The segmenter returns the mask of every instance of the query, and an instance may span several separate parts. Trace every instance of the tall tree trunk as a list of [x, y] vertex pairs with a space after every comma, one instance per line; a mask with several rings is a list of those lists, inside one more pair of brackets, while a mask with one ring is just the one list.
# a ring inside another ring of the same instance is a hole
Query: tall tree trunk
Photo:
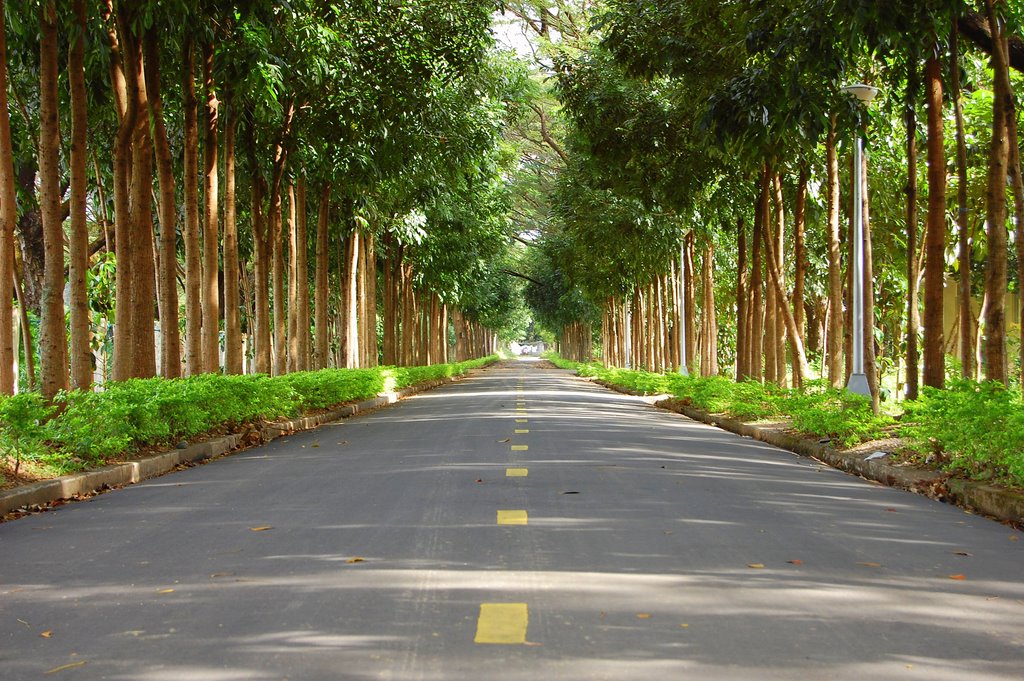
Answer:
[[[347, 349], [346, 368], [360, 368], [360, 349], [359, 334], [358, 303], [360, 255], [360, 234], [358, 229], [353, 229], [348, 239], [345, 276], [346, 276], [346, 296], [345, 300]], [[353, 221], [349, 220], [347, 225], [352, 225]]]
[[167, 378], [178, 378], [181, 374], [181, 359], [177, 283], [177, 210], [173, 160], [164, 116], [161, 86], [161, 51], [156, 28], [149, 28], [144, 38], [145, 75], [159, 186], [159, 199], [158, 210], [160, 230], [159, 250], [160, 258], [158, 295], [161, 326], [161, 363], [162, 375]]
[[217, 374], [220, 370], [219, 335], [220, 326], [219, 293], [219, 180], [218, 176], [219, 112], [220, 103], [217, 98], [214, 74], [214, 45], [211, 40], [203, 44], [203, 75], [205, 100], [204, 180], [203, 263], [202, 310], [202, 347], [204, 371]]
[[5, 15], [5, 1], [0, 0], [0, 395], [13, 394], [16, 380], [13, 369], [15, 358], [13, 325], [14, 321], [12, 295], [15, 277], [14, 266], [14, 228], [17, 220], [16, 196], [12, 142], [7, 91], [7, 60]]
[[[779, 309], [782, 314], [784, 324], [793, 341], [794, 351], [794, 371], [795, 383], [802, 385], [804, 377], [808, 375], [809, 370], [802, 340], [797, 332], [795, 320], [788, 305], [780, 305]], [[764, 239], [766, 263], [769, 274], [770, 283], [774, 288], [778, 299], [785, 301], [785, 293], [782, 287], [782, 278], [777, 265], [778, 261], [771, 239]]]
[[743, 219], [739, 218], [737, 227], [738, 249], [737, 274], [737, 349], [736, 356], [737, 360], [736, 375], [738, 380], [744, 380], [749, 378], [750, 370], [748, 361], [749, 357], [749, 327], [747, 323], [749, 313], [748, 288], [749, 290], [748, 273], [746, 229]]
[[[764, 376], [766, 382], [775, 383], [781, 383], [781, 378], [778, 373], [778, 364], [776, 354], [778, 346], [779, 325], [778, 321], [779, 304], [777, 300], [775, 287], [768, 285], [765, 291], [765, 316], [763, 341], [764, 363]], [[762, 234], [766, 244], [766, 253], [770, 252], [775, 253], [776, 228], [771, 211], [771, 203], [772, 187], [774, 174], [771, 170], [770, 165], [766, 162], [762, 172], [763, 229]]]
[[[145, 82], [142, 36], [128, 28], [128, 34], [123, 33], [125, 73], [128, 97], [135, 101], [136, 116], [132, 142], [132, 170], [130, 228], [130, 256], [132, 260], [131, 305], [131, 349], [133, 369], [132, 377], [148, 378], [156, 375], [156, 352], [154, 330], [154, 316], [156, 297], [156, 280], [153, 212], [153, 151], [148, 118], [148, 101]], [[139, 23], [126, 21], [121, 26], [126, 27]]]
[[[780, 307], [787, 305], [785, 293], [786, 289], [785, 276], [784, 250], [785, 218], [785, 206], [783, 196], [782, 179], [781, 172], [773, 172], [772, 176], [773, 190], [773, 198], [776, 211], [775, 232], [775, 250], [780, 281], [783, 293], [776, 298], [776, 303]], [[787, 331], [780, 308], [775, 315], [775, 322], [776, 326], [775, 339], [776, 377], [780, 386], [786, 387], [787, 383], [786, 366], [786, 337]]]
[[875, 299], [872, 239], [870, 224], [870, 206], [868, 184], [868, 154], [862, 154], [862, 174], [863, 184], [861, 193], [862, 201], [862, 213], [864, 228], [864, 278], [863, 287], [864, 315], [864, 330], [863, 347], [864, 369], [871, 395], [873, 411], [878, 414], [880, 404], [879, 379], [875, 347]]
[[[1012, 93], [1007, 99], [1007, 109], [1005, 115], [1007, 125], [1009, 173], [1012, 181], [1013, 192], [1014, 218], [1013, 222], [1016, 235], [1016, 253], [1018, 261], [1018, 282], [1024, 281], [1024, 242], [1022, 232], [1024, 228], [1024, 180], [1021, 173], [1018, 133], [1017, 116], [1015, 108], [1015, 98]], [[1018, 350], [1018, 357], [1020, 361], [1021, 372], [1018, 378], [1020, 385], [1024, 388], [1024, 344]], [[1024, 324], [1021, 324], [1019, 340], [1024, 342]], [[1024, 298], [1019, 295], [1019, 305], [1024, 306]], [[1010, 88], [1008, 76], [1005, 85]], [[1024, 321], [1024, 315], [1018, 318]], [[1009, 380], [1008, 372], [1005, 380]], [[1005, 35], [1004, 37], [1004, 52], [1005, 48]], [[1018, 309], [1024, 310], [1023, 306]]]
[[754, 320], [751, 338], [752, 373], [755, 380], [761, 381], [765, 378], [764, 359], [764, 340], [766, 331], [764, 293], [764, 281], [762, 271], [762, 250], [766, 235], [770, 233], [769, 188], [767, 172], [762, 168], [758, 185], [758, 200], [755, 212], [755, 236], [753, 244], [752, 262], [753, 270], [751, 285], [753, 292], [753, 310]]
[[384, 365], [397, 365], [398, 329], [398, 321], [397, 314], [398, 310], [397, 289], [400, 276], [397, 267], [398, 262], [393, 237], [390, 233], [384, 233], [385, 245], [384, 250], [385, 254], [383, 278], [383, 329], [382, 348]]
[[233, 92], [229, 89], [226, 99], [227, 109], [227, 117], [224, 136], [224, 178], [225, 182], [223, 240], [225, 348], [224, 370], [226, 374], [239, 374], [243, 372], [242, 336], [241, 332], [239, 290], [241, 283], [241, 274], [239, 262], [236, 204], [236, 136], [238, 117], [238, 111], [234, 99]]
[[943, 304], [945, 229], [945, 179], [946, 169], [943, 142], [942, 95], [941, 64], [935, 55], [931, 54], [926, 61], [925, 72], [925, 94], [928, 112], [928, 210], [925, 245], [924, 312], [923, 320], [924, 340], [924, 359], [923, 385], [939, 388], [944, 387], [944, 349]]
[[294, 183], [289, 183], [287, 190], [289, 204], [287, 222], [288, 246], [287, 299], [287, 371], [291, 372], [298, 371], [299, 362], [298, 357], [299, 348], [298, 337], [298, 290], [297, 257], [298, 246], [296, 193]]
[[288, 355], [286, 333], [287, 327], [285, 281], [286, 277], [283, 247], [283, 205], [282, 197], [283, 189], [279, 187], [277, 191], [271, 190], [269, 237], [270, 241], [274, 339], [273, 350], [273, 370], [275, 377], [287, 373], [287, 361]]
[[297, 248], [296, 253], [298, 321], [297, 327], [298, 335], [298, 371], [306, 371], [311, 368], [310, 353], [310, 311], [309, 288], [308, 236], [307, 179], [304, 175], [299, 178], [296, 188], [297, 216]]
[[[185, 256], [185, 359], [186, 375], [196, 375], [204, 372], [202, 345], [202, 263], [199, 232], [199, 208], [198, 177], [199, 173], [198, 148], [198, 102], [195, 91], [194, 72], [194, 45], [190, 37], [186, 37], [183, 47], [183, 69], [182, 73], [184, 118], [183, 129], [184, 144], [183, 171], [183, 188], [185, 220], [182, 233]], [[262, 287], [257, 282], [256, 291], [260, 291]]]
[[59, 59], [56, 9], [54, 3], [44, 2], [40, 10], [40, 34], [39, 171], [40, 177], [39, 200], [43, 226], [45, 256], [40, 339], [41, 386], [44, 397], [52, 398], [60, 391], [69, 388], [67, 338], [65, 330], [63, 297], [64, 279], [64, 244], [61, 217], [59, 102], [58, 85]]
[[686, 362], [688, 369], [692, 371], [694, 367], [696, 328], [696, 307], [695, 303], [696, 293], [696, 275], [694, 265], [694, 233], [691, 229], [687, 234], [684, 240], [684, 288], [686, 317], [684, 321], [688, 342], [686, 346]]
[[268, 283], [268, 264], [267, 221], [263, 209], [263, 201], [265, 193], [265, 186], [256, 164], [255, 150], [252, 146], [252, 137], [250, 128], [250, 146], [252, 171], [251, 188], [251, 214], [254, 249], [254, 307], [255, 369], [257, 373], [268, 374], [272, 372], [270, 301]]
[[87, 132], [88, 118], [84, 63], [85, 36], [87, 17], [85, 0], [73, 0], [76, 35], [72, 37], [68, 68], [71, 99], [72, 130], [71, 136], [70, 171], [71, 176], [69, 274], [71, 313], [70, 336], [71, 387], [85, 390], [91, 386], [93, 376], [90, 325], [90, 312], [87, 293], [87, 273], [89, 265], [89, 238], [87, 222]]
[[971, 243], [968, 224], [969, 207], [968, 202], [967, 153], [960, 71], [958, 22], [954, 19], [951, 37], [951, 96], [954, 106], [956, 129], [956, 167], [958, 182], [956, 219], [958, 234], [958, 287], [959, 333], [961, 376], [965, 378], [976, 378], [976, 370], [971, 278], [972, 268]]
[[843, 283], [841, 262], [840, 223], [839, 169], [836, 145], [836, 120], [833, 116], [826, 141], [827, 231], [828, 253], [828, 278], [829, 324], [826, 342], [826, 352], [829, 382], [834, 387], [842, 387], [845, 382], [843, 355], [842, 351], [844, 334], [843, 329]]
[[[367, 256], [366, 261], [367, 282], [366, 291], [367, 312], [366, 323], [366, 330], [368, 347], [367, 366], [374, 367], [378, 366], [377, 321], [377, 262], [375, 248], [375, 239], [373, 233], [367, 233], [365, 240]], [[446, 334], [446, 314], [441, 323], [445, 328], [441, 333]], [[441, 344], [442, 355], [447, 344], [446, 337]], [[442, 314], [445, 308], [442, 304]]]
[[329, 265], [329, 237], [328, 233], [329, 221], [329, 208], [331, 185], [326, 181], [321, 188], [318, 207], [317, 236], [315, 256], [316, 264], [315, 279], [314, 324], [316, 340], [316, 363], [314, 368], [319, 369], [327, 368], [327, 360], [329, 349], [328, 317]]
[[113, 381], [125, 380], [134, 374], [130, 345], [131, 339], [131, 286], [132, 282], [130, 192], [132, 165], [132, 137], [137, 116], [136, 101], [128, 98], [121, 55], [123, 50], [117, 32], [112, 27], [108, 33], [111, 44], [111, 74], [115, 105], [119, 122], [113, 153], [114, 198], [116, 271], [115, 290], [115, 312], [113, 368], [111, 374]]
[[[906, 196], [907, 272], [907, 319], [906, 342], [907, 361], [906, 398], [913, 400], [918, 398], [920, 367], [918, 341], [920, 322], [918, 282], [919, 278], [917, 254], [918, 249], [917, 168], [917, 123], [916, 108], [919, 88], [918, 63], [916, 57], [909, 60], [904, 117], [907, 137], [906, 146], [907, 173]], [[959, 66], [954, 53], [953, 62], [953, 70], [958, 70]]]
[[713, 376], [718, 374], [717, 347], [717, 322], [715, 304], [713, 271], [714, 267], [714, 247], [710, 241], [706, 244], [703, 256], [703, 298], [704, 340], [702, 354], [702, 363], [701, 372], [702, 376]]
[[985, 277], [986, 296], [988, 300], [985, 318], [984, 375], [986, 379], [1008, 383], [1005, 339], [1005, 297], [1007, 285], [1006, 181], [1009, 157], [1009, 118], [1013, 113], [1012, 92], [1009, 81], [1006, 47], [1005, 28], [1000, 18], [1004, 3], [999, 0], [986, 0], [986, 8], [993, 35], [993, 48], [992, 63], [994, 74], [993, 129], [989, 163], [986, 218], [989, 230]]
[[805, 232], [806, 226], [806, 203], [809, 179], [808, 169], [805, 164], [801, 162], [797, 183], [794, 216], [794, 258], [793, 313], [799, 335], [806, 347], [805, 295], [807, 260]]

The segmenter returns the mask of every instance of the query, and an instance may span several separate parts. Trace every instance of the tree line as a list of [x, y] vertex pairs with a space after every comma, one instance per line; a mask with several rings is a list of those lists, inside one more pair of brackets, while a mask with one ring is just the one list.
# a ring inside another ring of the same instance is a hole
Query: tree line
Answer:
[[0, 383], [0, 394], [37, 385], [47, 397], [71, 388], [89, 389], [111, 325], [110, 379], [251, 371], [277, 374], [318, 368], [433, 363], [476, 357], [493, 351], [499, 333], [515, 334], [524, 321], [516, 284], [502, 271], [510, 250], [505, 211], [510, 198], [501, 178], [511, 160], [502, 145], [501, 128], [515, 113], [525, 77], [518, 65], [494, 49], [489, 29], [493, 4], [477, 0], [405, 1], [187, 2], [183, 0], [33, 0], [0, 2]]

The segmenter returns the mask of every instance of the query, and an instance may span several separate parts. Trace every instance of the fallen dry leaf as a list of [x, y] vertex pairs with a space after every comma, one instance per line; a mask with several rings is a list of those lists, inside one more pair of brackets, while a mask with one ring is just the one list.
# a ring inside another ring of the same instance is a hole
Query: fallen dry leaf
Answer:
[[351, 564], [365, 562], [365, 558], [356, 556], [358, 557], [353, 557], [346, 560], [346, 563]]
[[956, 580], [966, 580], [966, 576], [962, 574], [952, 574], [954, 575], [949, 575], [949, 579]]
[[511, 438], [507, 438], [505, 439], [500, 440], [497, 442], [506, 443], [511, 441]]
[[881, 567], [881, 564], [876, 562], [859, 562], [856, 564], [864, 567], [868, 567], [877, 568]]
[[54, 635], [52, 630], [47, 630], [40, 633], [40, 636], [44, 638], [50, 638]]
[[799, 559], [794, 559], [792, 560], [788, 560], [787, 563], [795, 565], [802, 565], [803, 561]]
[[43, 673], [48, 675], [57, 673], [66, 670], [83, 666], [87, 663], [84, 659], [81, 661], [75, 662], [56, 667]]
[[483, 479], [479, 479], [479, 478], [475, 480], [475, 483], [483, 483]]
[[212, 574], [211, 573], [210, 578], [216, 578], [230, 576], [234, 575], [234, 573], [232, 572], [217, 572]]
[[970, 557], [974, 555], [970, 553], [965, 551], [954, 551], [953, 554], [954, 555]]
[[1012, 535], [1008, 537], [1010, 541], [1019, 541], [1019, 537], [1016, 535]]
[[265, 531], [273, 529], [273, 526], [259, 526], [255, 527], [251, 527], [250, 530], [254, 532], [258, 532]]
[[758, 563], [751, 563], [747, 565], [747, 567], [753, 569], [762, 569], [765, 567], [764, 564]]
[[30, 623], [22, 619], [18, 618], [17, 621], [27, 627], [31, 627]]
[[311, 444], [310, 447], [315, 448], [319, 448], [320, 446], [319, 442], [315, 442]]
[[637, 613], [636, 616], [637, 619], [648, 619], [652, 616], [648, 613]]
[[168, 588], [157, 591], [160, 594], [167, 594], [172, 593], [176, 590], [172, 588]]

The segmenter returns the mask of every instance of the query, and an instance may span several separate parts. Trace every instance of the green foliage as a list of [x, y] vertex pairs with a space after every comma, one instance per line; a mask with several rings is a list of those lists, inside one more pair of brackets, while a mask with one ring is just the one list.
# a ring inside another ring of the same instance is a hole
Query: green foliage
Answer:
[[782, 402], [781, 410], [789, 414], [793, 428], [809, 435], [830, 438], [840, 446], [849, 447], [858, 443], [884, 437], [885, 428], [895, 423], [892, 418], [883, 414], [874, 415], [870, 399], [841, 389], [829, 388], [822, 393], [793, 393]]
[[1024, 405], [1020, 391], [1007, 389], [1000, 383], [957, 380], [943, 390], [924, 388], [918, 401], [907, 403], [900, 434], [911, 440], [919, 451], [933, 453], [947, 470], [960, 472], [972, 477], [1004, 479], [1024, 488]]
[[0, 434], [0, 456], [9, 461], [13, 459], [16, 474], [23, 460], [34, 461], [39, 459], [46, 454], [44, 439], [45, 430], [43, 425], [53, 410], [46, 403], [42, 396], [36, 393], [22, 393], [8, 397], [0, 397]]
[[[203, 434], [222, 427], [237, 428], [241, 425], [323, 409], [426, 381], [462, 374], [496, 360], [495, 356], [454, 364], [442, 364], [423, 367], [382, 367], [367, 369], [332, 369], [294, 373], [272, 378], [262, 374], [225, 376], [208, 374], [179, 379], [137, 379], [107, 384], [102, 392], [74, 391], [60, 394], [51, 408], [38, 393], [25, 393], [0, 399], [0, 456], [14, 460], [16, 471], [22, 460], [46, 463], [53, 472], [66, 472], [127, 455], [143, 447], [164, 445]], [[48, 419], [58, 409], [62, 410], [56, 418]]]

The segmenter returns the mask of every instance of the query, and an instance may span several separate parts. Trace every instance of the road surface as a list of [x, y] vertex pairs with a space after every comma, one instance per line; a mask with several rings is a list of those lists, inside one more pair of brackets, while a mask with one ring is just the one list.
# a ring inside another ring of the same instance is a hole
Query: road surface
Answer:
[[780, 450], [662, 411], [563, 373], [520, 360], [381, 410], [49, 512], [0, 525], [0, 677], [6, 681], [47, 678], [152, 681], [460, 680], [863, 679], [991, 680], [1024, 678], [1024, 538], [1010, 528], [913, 494], [881, 487]]

